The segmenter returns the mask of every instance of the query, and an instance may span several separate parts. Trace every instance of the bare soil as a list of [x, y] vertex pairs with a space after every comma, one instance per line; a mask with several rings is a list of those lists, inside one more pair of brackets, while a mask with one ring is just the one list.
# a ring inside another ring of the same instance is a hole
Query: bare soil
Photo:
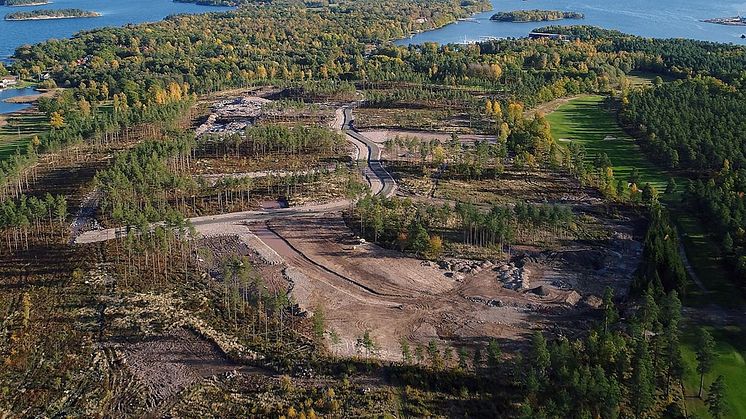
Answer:
[[491, 269], [465, 275], [460, 281], [447, 277], [444, 271], [430, 264], [372, 244], [360, 245], [336, 213], [325, 216], [270, 221], [270, 226], [256, 225], [252, 227], [257, 236], [284, 258], [286, 264], [302, 274], [294, 276], [292, 295], [302, 308], [311, 311], [323, 306], [329, 328], [340, 337], [338, 344], [327, 340], [328, 347], [337, 355], [356, 355], [362, 350], [355, 344], [366, 331], [370, 332], [378, 347], [377, 356], [386, 359], [400, 359], [400, 340], [404, 338], [416, 345], [425, 345], [431, 340], [451, 346], [467, 346], [497, 337], [507, 345], [514, 345], [533, 330], [563, 327], [557, 317], [561, 315], [575, 321], [564, 324], [571, 328], [577, 327], [576, 314], [585, 310], [574, 307], [578, 299], [570, 296], [576, 291], [554, 287], [549, 295], [541, 296], [522, 290], [517, 291], [504, 288], [498, 280], [498, 273]]
[[533, 118], [536, 114], [547, 115], [552, 112], [558, 108], [562, 105], [567, 103], [579, 97], [579, 95], [558, 98], [548, 102], [543, 103], [524, 112], [524, 117], [529, 118]]
[[241, 367], [228, 360], [215, 345], [199, 337], [193, 332], [183, 328], [176, 328], [162, 336], [125, 346], [124, 358], [135, 378], [146, 387], [155, 405], [174, 396], [183, 389], [207, 377], [236, 370]]

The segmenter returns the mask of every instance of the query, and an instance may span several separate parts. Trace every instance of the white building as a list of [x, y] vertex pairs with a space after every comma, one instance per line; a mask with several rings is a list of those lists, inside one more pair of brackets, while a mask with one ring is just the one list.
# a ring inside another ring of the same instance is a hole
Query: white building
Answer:
[[17, 78], [14, 76], [3, 76], [0, 80], [0, 88], [5, 88], [16, 85], [18, 82]]

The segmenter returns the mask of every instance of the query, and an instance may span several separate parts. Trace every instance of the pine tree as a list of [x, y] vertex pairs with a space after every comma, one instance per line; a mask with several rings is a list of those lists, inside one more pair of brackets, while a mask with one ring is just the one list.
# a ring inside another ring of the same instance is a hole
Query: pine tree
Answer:
[[464, 347], [460, 347], [458, 351], [458, 364], [460, 369], [465, 371], [468, 367], [468, 360], [467, 362], [468, 355], [466, 350]]
[[697, 372], [700, 373], [700, 385], [698, 394], [698, 398], [702, 398], [702, 394], [704, 383], [704, 375], [712, 369], [715, 357], [715, 342], [711, 334], [705, 328], [700, 328], [698, 332], [696, 353], [697, 365]]
[[667, 194], [671, 194], [675, 192], [677, 186], [674, 178], [672, 176], [668, 181], [666, 186], [665, 193]]
[[325, 332], [326, 324], [326, 320], [323, 306], [319, 304], [315, 309], [313, 315], [313, 330], [314, 334], [317, 339], [323, 339]]
[[610, 287], [606, 287], [603, 298], [604, 322], [604, 334], [608, 333], [609, 327], [615, 323], [619, 318], [613, 299], [613, 289]]
[[407, 340], [403, 338], [402, 338], [400, 342], [400, 346], [404, 363], [409, 364], [412, 362], [412, 356], [410, 346]]
[[726, 412], [726, 405], [724, 400], [726, 388], [723, 375], [719, 375], [714, 382], [710, 386], [706, 400], [707, 408], [714, 419], [720, 419]]
[[475, 370], [477, 370], [481, 367], [482, 363], [482, 354], [481, 350], [479, 346], [478, 345], [474, 352], [473, 359], [473, 366]]
[[427, 351], [431, 366], [436, 369], [441, 369], [443, 362], [441, 357], [440, 352], [435, 341], [431, 339], [428, 344]]
[[497, 342], [495, 339], [491, 339], [487, 347], [487, 362], [490, 367], [497, 367], [499, 364], [501, 355], [501, 351]]
[[537, 331], [532, 335], [532, 346], [529, 359], [533, 367], [537, 372], [543, 376], [545, 376], [550, 365], [551, 359], [546, 340], [541, 332]]
[[644, 338], [639, 338], [634, 355], [630, 390], [631, 392], [630, 397], [633, 409], [637, 417], [641, 417], [653, 404], [655, 395], [655, 374], [647, 343]]

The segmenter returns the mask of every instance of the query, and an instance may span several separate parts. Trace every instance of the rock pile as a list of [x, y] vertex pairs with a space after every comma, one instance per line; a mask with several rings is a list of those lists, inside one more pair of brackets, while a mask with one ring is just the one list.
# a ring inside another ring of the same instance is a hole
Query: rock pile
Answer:
[[[437, 264], [432, 264], [432, 266], [436, 266], [441, 269], [447, 271], [446, 276], [455, 276], [455, 273], [459, 273], [464, 275], [471, 274], [475, 274], [483, 270], [492, 268], [495, 264], [490, 261], [480, 261], [461, 259], [445, 259], [437, 262]], [[453, 274], [448, 275], [448, 271]]]
[[238, 236], [241, 241], [252, 250], [253, 250], [262, 261], [269, 265], [279, 265], [284, 263], [284, 259], [275, 251], [258, 238], [255, 234], [248, 232]]
[[445, 271], [444, 275], [449, 278], [459, 281], [464, 279], [466, 275], [475, 274], [483, 271], [490, 270], [498, 273], [497, 277], [504, 287], [513, 290], [524, 290], [530, 288], [529, 276], [531, 272], [524, 265], [523, 261], [515, 262], [480, 261], [454, 258], [455, 259], [444, 259], [437, 262], [423, 262], [423, 265], [438, 268]]
[[494, 269], [498, 274], [498, 280], [503, 283], [503, 287], [508, 289], [515, 290], [530, 289], [530, 283], [529, 279], [530, 275], [530, 271], [524, 266], [519, 267], [514, 263], [504, 263], [495, 267]]

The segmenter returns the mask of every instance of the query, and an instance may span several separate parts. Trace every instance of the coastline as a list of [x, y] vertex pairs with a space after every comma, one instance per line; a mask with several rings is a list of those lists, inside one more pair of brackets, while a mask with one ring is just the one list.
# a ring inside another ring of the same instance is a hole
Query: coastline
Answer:
[[474, 23], [479, 21], [475, 17], [478, 15], [485, 13], [490, 12], [494, 10], [493, 6], [491, 2], [489, 2], [489, 7], [485, 10], [480, 11], [472, 13], [470, 16], [462, 18], [458, 18], [448, 23], [442, 24], [442, 25], [425, 30], [418, 30], [409, 32], [409, 34], [401, 38], [397, 39], [393, 39], [391, 42], [395, 43], [401, 41], [414, 37], [415, 35], [429, 32], [441, 29], [447, 26], [457, 24], [461, 22], [468, 23]]
[[702, 22], [707, 23], [725, 26], [729, 26], [742, 27], [746, 26], [746, 22], [718, 22], [714, 21], [702, 20]]
[[7, 99], [3, 100], [3, 102], [11, 104], [33, 104], [39, 99], [43, 97], [51, 97], [55, 95], [58, 89], [53, 89], [44, 91], [40, 90], [36, 90], [37, 93], [29, 95], [11, 97]]
[[27, 7], [40, 6], [52, 4], [52, 2], [50, 1], [44, 1], [42, 2], [35, 2], [33, 3], [21, 4], [5, 5], [5, 7]]
[[30, 21], [50, 20], [67, 19], [76, 19], [93, 18], [100, 17], [103, 15], [97, 11], [95, 15], [77, 16], [40, 16], [24, 18], [4, 18], [5, 21], [13, 22]]
[[721, 25], [728, 26], [746, 26], [746, 18], [739, 16], [732, 16], [734, 17], [716, 18], [702, 19], [701, 22]]

